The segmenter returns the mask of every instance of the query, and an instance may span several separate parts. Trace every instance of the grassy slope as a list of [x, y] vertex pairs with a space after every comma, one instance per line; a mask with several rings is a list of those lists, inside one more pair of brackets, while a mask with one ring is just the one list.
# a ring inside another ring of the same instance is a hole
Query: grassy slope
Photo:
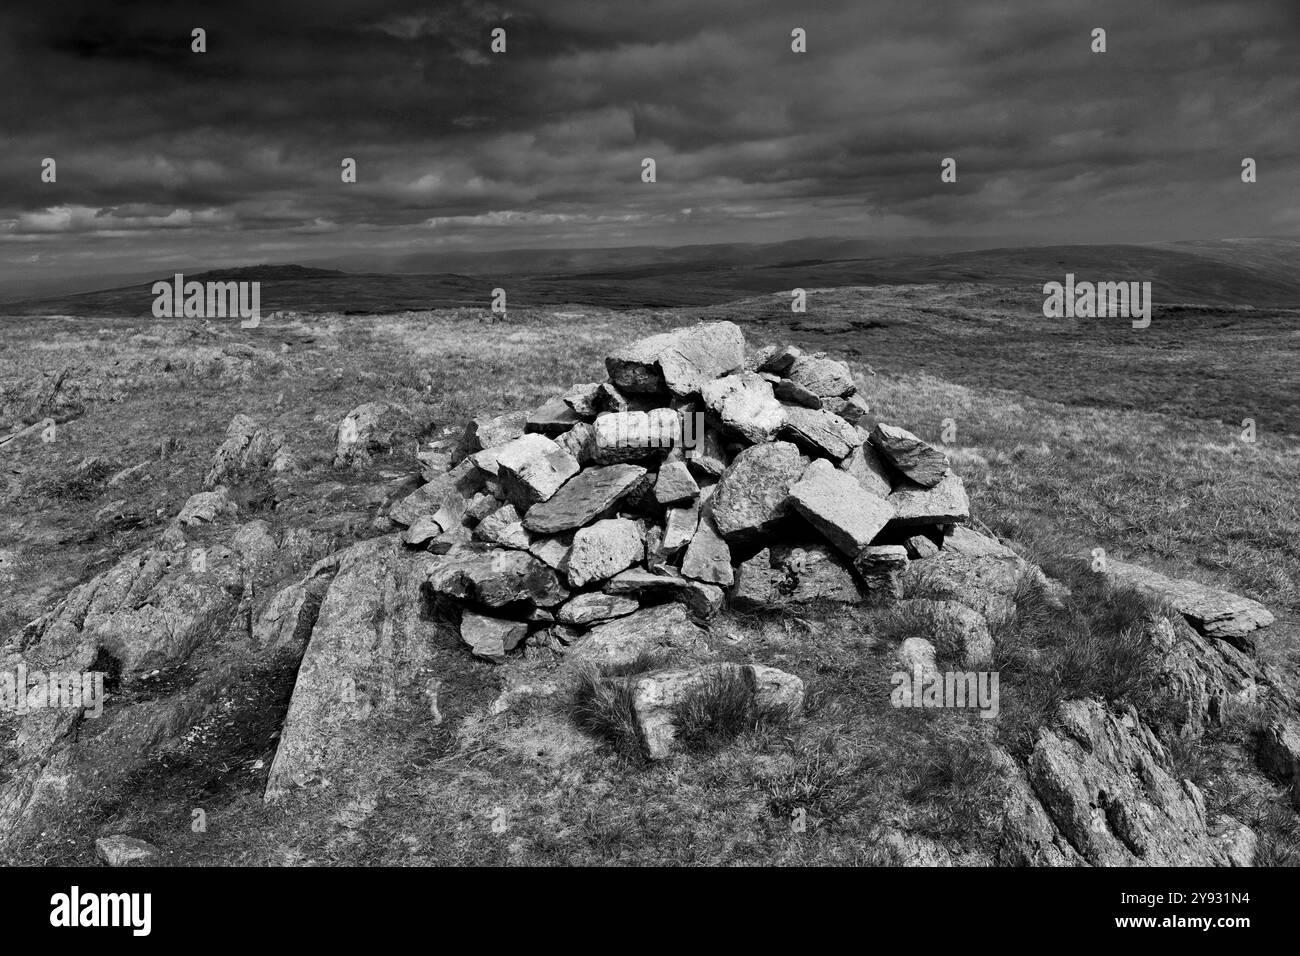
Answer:
[[[777, 296], [683, 312], [612, 312], [573, 305], [551, 312], [516, 310], [507, 324], [488, 324], [482, 312], [393, 315], [362, 321], [329, 315], [244, 331], [235, 323], [8, 323], [1, 328], [0, 375], [10, 416], [39, 370], [70, 365], [65, 414], [74, 416], [55, 441], [5, 453], [11, 476], [0, 535], [14, 558], [0, 624], [7, 634], [78, 581], [156, 533], [199, 483], [226, 421], [240, 410], [280, 426], [310, 468], [296, 479], [302, 499], [274, 521], [304, 521], [343, 510], [374, 511], [373, 485], [395, 481], [411, 465], [395, 458], [355, 477], [328, 468], [331, 427], [351, 406], [383, 395], [407, 402], [434, 428], [479, 413], [529, 405], [601, 372], [600, 358], [616, 343], [703, 315], [741, 320], [754, 342], [790, 341], [852, 360], [874, 412], [937, 441], [944, 417], [958, 428], [951, 452], [981, 519], [1033, 549], [1097, 547], [1260, 598], [1280, 616], [1262, 652], [1286, 663], [1300, 617], [1300, 507], [1292, 483], [1300, 468], [1300, 449], [1279, 383], [1294, 382], [1296, 327], [1243, 328], [1237, 315], [1204, 314], [1196, 332], [1047, 326], [1015, 294], [958, 285], [952, 288], [845, 290], [814, 296], [809, 316], [791, 316]], [[248, 697], [256, 737], [180, 754], [184, 773], [137, 791], [109, 794], [76, 820], [51, 821], [47, 838], [21, 851], [21, 860], [91, 863], [93, 834], [125, 830], [154, 840], [188, 862], [888, 862], [881, 829], [902, 824], [978, 861], [991, 821], [980, 819], [979, 796], [995, 784], [987, 767], [961, 759], [970, 736], [989, 734], [988, 722], [960, 714], [892, 710], [887, 703], [889, 656], [857, 613], [810, 611], [795, 617], [722, 620], [714, 628], [729, 656], [765, 660], [810, 679], [811, 717], [787, 735], [755, 734], [718, 753], [637, 770], [527, 705], [489, 725], [465, 716], [495, 694], [496, 671], [452, 646], [440, 649], [448, 673], [468, 688], [441, 726], [414, 712], [376, 729], [364, 765], [374, 781], [373, 800], [348, 795], [268, 810], [258, 799], [268, 754], [262, 709], [284, 705], [275, 685]], [[93, 454], [148, 468], [122, 489], [76, 481], [76, 463]], [[1245, 446], [1230, 422], [1259, 406], [1260, 442]], [[270, 350], [258, 360], [218, 357], [235, 342]], [[126, 526], [95, 514], [115, 502], [141, 520]], [[786, 814], [794, 804], [809, 808], [808, 832], [792, 833]], [[190, 830], [191, 808], [208, 810], [207, 833]]]

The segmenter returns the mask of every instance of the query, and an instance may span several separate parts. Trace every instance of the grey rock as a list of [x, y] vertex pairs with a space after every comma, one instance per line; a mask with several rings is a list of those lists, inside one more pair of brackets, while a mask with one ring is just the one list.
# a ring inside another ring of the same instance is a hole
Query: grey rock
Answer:
[[772, 383], [774, 395], [780, 401], [809, 409], [818, 410], [823, 409], [823, 401], [820, 396], [801, 385], [791, 380], [778, 377]]
[[975, 669], [992, 661], [993, 642], [985, 617], [960, 602], [925, 599], [910, 599], [896, 603], [895, 610], [902, 612], [910, 611], [923, 615], [933, 629], [932, 643], [943, 651], [942, 655]]
[[894, 525], [903, 527], [956, 524], [970, 519], [969, 501], [961, 478], [949, 469], [938, 483], [928, 488], [904, 478], [894, 489], [887, 500], [896, 513], [891, 521]]
[[871, 433], [871, 441], [897, 471], [917, 484], [926, 487], [936, 486], [949, 472], [949, 461], [946, 455], [905, 429], [885, 424], [877, 424]]
[[576, 531], [566, 564], [567, 574], [570, 585], [576, 588], [609, 578], [643, 559], [645, 546], [644, 527], [638, 522], [625, 518], [614, 518], [597, 521]]
[[701, 515], [695, 533], [687, 547], [681, 566], [684, 577], [729, 587], [734, 581], [730, 549], [719, 533], [707, 508]]
[[557, 620], [563, 624], [575, 626], [584, 626], [625, 616], [638, 610], [639, 604], [634, 598], [597, 592], [589, 592], [576, 595], [558, 609]]
[[790, 487], [789, 498], [793, 507], [829, 541], [851, 558], [855, 558], [862, 549], [868, 546], [893, 515], [893, 509], [885, 500], [868, 492], [850, 475], [837, 469], [826, 459], [818, 459], [811, 463], [800, 480]]
[[845, 363], [830, 359], [801, 355], [792, 364], [787, 374], [791, 381], [826, 400], [846, 396], [852, 393], [856, 388], [851, 372]]
[[525, 511], [535, 503], [548, 500], [570, 478], [581, 470], [578, 461], [549, 438], [530, 432], [497, 448], [498, 476], [507, 499], [521, 511]]
[[680, 604], [671, 603], [642, 609], [630, 615], [595, 626], [571, 645], [570, 653], [573, 658], [599, 665], [613, 665], [631, 663], [643, 652], [662, 652], [666, 654], [697, 651], [705, 647], [704, 631], [689, 620], [685, 609]]
[[96, 856], [110, 867], [123, 867], [147, 865], [156, 863], [162, 852], [155, 846], [143, 840], [119, 834], [99, 838], [95, 840]]
[[526, 551], [531, 549], [532, 537], [524, 527], [522, 515], [515, 506], [508, 504], [498, 508], [478, 522], [473, 533], [473, 538], [487, 543]]
[[865, 490], [881, 498], [887, 498], [893, 491], [892, 479], [885, 461], [874, 445], [864, 441], [855, 447], [840, 465], [841, 469], [853, 476]]
[[717, 415], [724, 427], [740, 435], [747, 441], [754, 444], [772, 441], [786, 422], [787, 416], [786, 409], [775, 397], [771, 384], [756, 373], [742, 372], [708, 382], [701, 391], [702, 400], [708, 409]]
[[526, 418], [525, 431], [529, 433], [539, 433], [549, 437], [556, 437], [583, 420], [562, 398], [552, 398], [530, 413]]
[[642, 489], [648, 473], [645, 468], [626, 463], [585, 469], [572, 478], [551, 498], [530, 508], [525, 516], [525, 527], [530, 531], [541, 534], [552, 534], [577, 528], [589, 523], [610, 510], [626, 497]]
[[779, 348], [774, 348], [771, 354], [756, 367], [759, 372], [768, 372], [780, 375], [787, 375], [795, 363], [803, 354], [802, 350], [795, 346], [787, 346]]
[[713, 616], [722, 606], [725, 592], [721, 587], [675, 575], [656, 574], [651, 572], [634, 568], [619, 573], [605, 583], [604, 589], [607, 593], [637, 596], [644, 603], [658, 599], [666, 599], [684, 604], [695, 618], [706, 620]]
[[522, 551], [469, 545], [455, 548], [444, 555], [430, 558], [428, 584], [433, 591], [458, 600], [468, 600], [493, 608], [524, 601], [542, 607], [551, 607], [568, 598], [568, 592], [560, 583], [554, 570], [530, 554]]
[[774, 530], [790, 513], [788, 499], [791, 486], [799, 480], [807, 469], [808, 461], [792, 443], [774, 442], [750, 447], [738, 454], [719, 481], [711, 499], [711, 506], [718, 532], [731, 543], [742, 543], [757, 540]]
[[[487, 449], [502, 445], [523, 435], [527, 419], [527, 412], [510, 412], [496, 417], [483, 416], [473, 419], [467, 425], [453, 457], [459, 460]], [[486, 470], [495, 473], [495, 466]]]
[[670, 555], [674, 555], [690, 542], [699, 523], [700, 505], [698, 501], [692, 501], [683, 505], [666, 509], [666, 517], [664, 535], [662, 541], [663, 550]]
[[388, 452], [399, 444], [404, 433], [409, 432], [412, 424], [410, 412], [401, 404], [386, 402], [373, 402], [360, 405], [347, 414], [340, 422], [336, 431], [335, 467], [352, 466], [369, 461], [375, 453]]
[[698, 498], [700, 488], [684, 461], [675, 461], [664, 464], [660, 469], [654, 487], [655, 498], [660, 504], [669, 505]]
[[855, 448], [862, 444], [863, 440], [855, 428], [837, 415], [827, 411], [801, 407], [786, 408], [787, 421], [782, 431], [782, 435], [812, 454], [833, 458], [837, 462], [843, 460]]
[[928, 537], [922, 534], [918, 534], [910, 537], [903, 543], [911, 560], [920, 560], [939, 553], [939, 546]]
[[1177, 609], [1202, 634], [1228, 641], [1244, 650], [1252, 650], [1253, 644], [1248, 636], [1255, 630], [1272, 624], [1275, 618], [1264, 606], [1255, 601], [1190, 580], [1175, 579], [1137, 565], [1107, 558], [1103, 572], [1108, 580], [1116, 584], [1135, 588], [1166, 602]]
[[675, 394], [683, 396], [699, 392], [709, 381], [743, 367], [745, 358], [744, 336], [739, 327], [730, 322], [715, 322], [678, 329], [639, 340], [618, 350], [605, 360], [611, 383], [624, 391], [636, 393], [654, 392], [666, 387]]
[[505, 663], [507, 653], [519, 645], [527, 635], [528, 623], [489, 616], [464, 608], [460, 624], [461, 639], [468, 645], [475, 656], [496, 663]]

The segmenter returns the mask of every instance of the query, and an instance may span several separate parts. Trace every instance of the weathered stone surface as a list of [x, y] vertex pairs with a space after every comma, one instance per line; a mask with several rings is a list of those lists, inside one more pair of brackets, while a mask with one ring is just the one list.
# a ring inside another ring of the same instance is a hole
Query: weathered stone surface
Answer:
[[528, 623], [489, 616], [465, 608], [462, 614], [460, 625], [461, 639], [468, 645], [475, 656], [496, 663], [505, 663], [507, 653], [519, 645], [527, 635]]
[[782, 431], [782, 435], [813, 454], [833, 458], [838, 462], [845, 458], [855, 448], [864, 442], [854, 427], [838, 416], [828, 411], [802, 407], [791, 407], [786, 409], [787, 421]]
[[918, 534], [910, 537], [904, 542], [904, 546], [910, 559], [919, 560], [935, 555], [940, 551], [939, 546], [924, 534]]
[[911, 611], [924, 616], [935, 630], [930, 639], [942, 657], [976, 668], [992, 661], [993, 643], [986, 619], [973, 609], [955, 601], [923, 599], [910, 599], [896, 603], [895, 610], [905, 613]]
[[698, 650], [705, 646], [704, 631], [691, 622], [683, 605], [671, 603], [641, 609], [630, 615], [597, 625], [570, 646], [571, 657], [601, 665], [627, 664], [633, 661], [643, 652], [686, 652]]
[[532, 537], [524, 527], [522, 515], [515, 506], [508, 504], [497, 509], [482, 519], [475, 527], [472, 537], [476, 540], [509, 548], [529, 550], [532, 544]]
[[211, 523], [221, 516], [236, 513], [237, 505], [229, 496], [228, 489], [221, 485], [210, 491], [200, 492], [191, 496], [179, 512], [176, 520], [182, 525], [194, 525]]
[[891, 523], [898, 526], [948, 525], [963, 522], [969, 519], [969, 501], [961, 478], [949, 470], [937, 484], [928, 488], [906, 479], [902, 480], [886, 500], [896, 511]]
[[209, 489], [249, 471], [268, 470], [275, 475], [290, 470], [294, 465], [294, 460], [280, 432], [261, 425], [247, 415], [238, 414], [233, 417], [227, 428], [224, 440], [214, 454], [211, 467], [204, 479], [204, 488]]
[[625, 463], [585, 469], [571, 479], [551, 498], [530, 508], [525, 516], [525, 527], [534, 533], [549, 534], [579, 528], [606, 513], [625, 497], [638, 490], [646, 478], [647, 470], [642, 467]]
[[764, 549], [736, 569], [734, 585], [728, 595], [731, 606], [741, 609], [760, 609], [778, 604], [781, 599], [779, 588], [785, 581], [785, 572], [773, 567], [770, 549]]
[[499, 478], [508, 501], [524, 512], [535, 503], [548, 500], [569, 478], [578, 473], [580, 467], [578, 461], [549, 438], [535, 433], [528, 433], [496, 449]]
[[655, 408], [647, 411], [606, 412], [598, 416], [594, 423], [594, 444], [591, 454], [596, 461], [619, 461], [625, 456], [663, 455], [680, 441], [682, 433], [681, 420], [677, 411], [670, 408]]
[[771, 442], [787, 420], [786, 408], [775, 398], [771, 384], [756, 373], [742, 372], [711, 381], [702, 388], [701, 395], [706, 407], [718, 417], [724, 427], [738, 434], [750, 443]]
[[823, 401], [820, 396], [792, 380], [773, 376], [774, 380], [769, 379], [772, 383], [774, 395], [779, 400], [785, 403], [810, 409], [818, 410], [823, 408]]
[[402, 534], [403, 543], [414, 546], [422, 546], [443, 533], [443, 527], [431, 516], [425, 516], [418, 519], [407, 528]]
[[441, 508], [443, 500], [449, 492], [454, 490], [455, 482], [450, 472], [435, 477], [392, 506], [389, 511], [389, 516], [395, 523], [410, 526], [423, 517], [431, 517]]
[[1136, 565], [1108, 558], [1102, 573], [1113, 583], [1138, 589], [1168, 603], [1182, 613], [1195, 628], [1205, 635], [1222, 639], [1249, 651], [1252, 646], [1248, 635], [1255, 629], [1272, 625], [1274, 617], [1264, 606], [1255, 601], [1190, 580], [1175, 579]]
[[887, 424], [877, 424], [871, 433], [871, 441], [897, 471], [917, 484], [926, 487], [935, 487], [949, 472], [949, 461], [947, 456], [905, 429]]
[[793, 716], [803, 708], [804, 686], [802, 680], [795, 675], [770, 667], [729, 663], [716, 663], [693, 668], [659, 670], [637, 678], [633, 685], [633, 708], [648, 758], [656, 760], [663, 759], [672, 753], [676, 739], [675, 712], [691, 691], [706, 685], [711, 680], [738, 678], [749, 687], [756, 705], [765, 708], [783, 708]]
[[654, 487], [655, 498], [660, 504], [669, 505], [698, 498], [700, 488], [684, 461], [666, 462], [660, 469]]
[[529, 553], [541, 560], [553, 569], [560, 570], [567, 558], [572, 542], [572, 533], [568, 533], [557, 536], [534, 537], [528, 549]]
[[877, 598], [896, 599], [901, 596], [902, 578], [908, 564], [906, 548], [896, 545], [869, 545], [860, 550], [854, 560], [854, 567], [867, 591]]
[[790, 487], [802, 477], [809, 462], [792, 443], [774, 442], [769, 444], [755, 445], [741, 452], [723, 474], [711, 499], [711, 506], [718, 531], [728, 542], [741, 543], [754, 540], [770, 532], [790, 514], [788, 499]]
[[698, 525], [701, 507], [698, 501], [691, 501], [681, 506], [666, 509], [665, 529], [662, 544], [665, 553], [674, 555], [690, 542]]
[[602, 384], [598, 383], [574, 384], [562, 397], [563, 401], [571, 408], [578, 417], [585, 419], [593, 419], [601, 409], [600, 403], [602, 392]]
[[629, 615], [638, 609], [639, 603], [633, 598], [599, 592], [589, 592], [576, 595], [558, 609], [556, 616], [558, 621], [563, 624], [575, 626], [584, 626]]
[[1019, 557], [1011, 548], [992, 538], [959, 524], [951, 528], [945, 535], [942, 546], [943, 551], [973, 557], [989, 556], [1013, 558]]
[[626, 518], [612, 518], [598, 521], [577, 531], [565, 565], [570, 586], [579, 587], [609, 578], [643, 559], [645, 543], [644, 528], [640, 523]]
[[361, 405], [351, 411], [341, 420], [336, 432], [336, 451], [334, 461], [334, 467], [351, 466], [369, 461], [374, 454], [387, 452], [399, 443], [403, 434], [411, 429], [411, 413], [401, 404], [386, 402], [369, 402]]
[[919, 574], [928, 586], [938, 588], [982, 614], [991, 622], [1008, 616], [1014, 608], [1013, 598], [1022, 578], [1036, 569], [1014, 554], [1004, 555], [993, 554], [971, 555], [945, 549], [938, 554], [908, 568], [903, 573], [905, 580]]
[[1132, 709], [1113, 714], [1095, 700], [1064, 701], [1059, 710], [1059, 730], [1052, 724], [1041, 729], [1028, 764], [1031, 785], [1054, 822], [1088, 863], [1101, 866], [1165, 866], [1226, 865], [1228, 856], [1208, 832], [1205, 799], [1192, 781], [1174, 779], [1168, 752]]
[[840, 465], [841, 469], [853, 476], [865, 490], [881, 498], [888, 498], [893, 488], [892, 479], [885, 461], [875, 446], [868, 442], [864, 441], [853, 449]]
[[143, 840], [119, 834], [99, 838], [95, 840], [96, 856], [109, 867], [122, 867], [152, 865], [157, 863], [162, 854], [157, 847]]
[[438, 642], [436, 624], [426, 616], [422, 587], [439, 557], [404, 549], [393, 535], [364, 541], [332, 557], [338, 568], [310, 626], [310, 639], [302, 661], [267, 782], [266, 801], [273, 802], [294, 788], [315, 788], [354, 771], [372, 731], [360, 717], [391, 712], [425, 700], [432, 681], [432, 662]]
[[800, 480], [790, 487], [789, 499], [795, 510], [845, 554], [853, 558], [866, 547], [893, 516], [893, 509], [886, 501], [868, 492], [850, 475], [837, 469], [826, 459], [817, 459], [809, 466]]
[[696, 473], [711, 478], [718, 478], [725, 470], [729, 461], [724, 442], [720, 423], [708, 421], [704, 413], [696, 410], [694, 404], [679, 409], [682, 425], [682, 446], [685, 460]]
[[805, 603], [813, 601], [833, 601], [843, 603], [856, 603], [862, 600], [862, 594], [847, 561], [832, 547], [818, 542], [791, 546], [773, 546], [771, 564], [782, 573], [782, 578], [777, 584], [777, 598], [787, 603]]
[[550, 437], [558, 436], [580, 422], [582, 418], [561, 398], [556, 397], [549, 400], [531, 412], [527, 417], [524, 430], [529, 433], [538, 433]]
[[840, 398], [851, 394], [856, 388], [851, 372], [845, 363], [830, 359], [802, 355], [792, 363], [787, 375], [790, 380], [824, 399]]
[[[514, 411], [498, 416], [484, 416], [475, 418], [468, 423], [458, 445], [454, 458], [461, 459], [487, 449], [502, 445], [523, 435], [527, 420], [527, 413], [522, 411]], [[495, 467], [486, 469], [495, 474]]]
[[729, 587], [734, 581], [730, 549], [719, 533], [707, 507], [701, 514], [695, 533], [687, 547], [681, 566], [683, 576], [693, 579]]
[[833, 412], [851, 424], [857, 426], [863, 423], [870, 411], [868, 403], [860, 394], [856, 392], [846, 398], [831, 401], [823, 406]]
[[1259, 736], [1258, 743], [1257, 764], [1266, 772], [1288, 788], [1293, 804], [1300, 808], [1300, 720], [1293, 713], [1272, 720]]
[[470, 545], [456, 548], [446, 554], [432, 558], [429, 566], [428, 583], [434, 591], [455, 599], [471, 601], [494, 608], [525, 601], [543, 607], [552, 607], [569, 596], [552, 569], [529, 553], [517, 550], [490, 548]]
[[803, 354], [802, 350], [795, 346], [786, 346], [779, 348], [773, 348], [770, 355], [758, 364], [757, 371], [774, 373], [778, 375], [786, 375], [797, 361]]
[[744, 336], [738, 326], [730, 322], [715, 322], [678, 329], [639, 340], [616, 351], [605, 360], [611, 383], [627, 392], [653, 392], [665, 387], [678, 395], [697, 393], [710, 381], [743, 367], [745, 358]]
[[725, 592], [721, 587], [675, 575], [657, 574], [633, 568], [617, 574], [605, 584], [604, 589], [607, 593], [637, 596], [644, 603], [658, 599], [665, 599], [679, 602], [688, 607], [692, 615], [702, 620], [707, 620], [721, 608]]

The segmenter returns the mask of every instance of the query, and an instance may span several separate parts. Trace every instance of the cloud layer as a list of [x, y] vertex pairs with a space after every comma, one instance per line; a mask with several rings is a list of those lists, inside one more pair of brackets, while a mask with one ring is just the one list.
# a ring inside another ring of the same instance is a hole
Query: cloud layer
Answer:
[[[1300, 144], [1294, 130], [1300, 9], [1292, 0], [1104, 0], [1082, 7], [1074, 0], [1003, 3], [825, 0], [816, 4], [765, 0], [520, 0], [511, 3], [302, 0], [222, 3], [220, 11], [162, 0], [118, 6], [89, 1], [0, 11], [0, 131], [0, 278], [87, 266], [141, 269], [263, 261], [304, 261], [348, 252], [777, 240], [800, 236], [1007, 235], [1030, 241], [1120, 241], [1288, 234], [1300, 231]], [[1260, 165], [1257, 185], [1239, 181], [1245, 155]], [[942, 158], [957, 159], [957, 183], [939, 181]], [[1094, 27], [1106, 28], [1108, 53], [1090, 52]], [[340, 182], [342, 158], [356, 159], [358, 182]], [[194, 27], [207, 30], [207, 53], [189, 50]], [[489, 51], [494, 27], [506, 29], [507, 53]], [[44, 157], [57, 160], [57, 183], [40, 182]], [[644, 157], [656, 160], [658, 183], [640, 182]], [[791, 52], [791, 30], [807, 32], [807, 54]]]

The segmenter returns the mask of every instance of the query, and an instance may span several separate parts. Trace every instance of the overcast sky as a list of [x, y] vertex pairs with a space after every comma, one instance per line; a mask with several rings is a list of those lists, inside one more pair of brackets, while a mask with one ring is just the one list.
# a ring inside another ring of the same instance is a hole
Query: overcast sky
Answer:
[[[302, 261], [348, 253], [783, 240], [802, 236], [1007, 235], [1029, 242], [1136, 241], [1300, 233], [1300, 2], [1296, 0], [1026, 0], [1019, 2], [908, 0], [516, 0], [499, 4], [316, 0], [225, 1], [219, 14], [170, 0], [125, 3], [12, 1], [0, 10], [0, 277]], [[1258, 160], [1259, 183], [1240, 183], [1244, 156]], [[957, 184], [940, 182], [942, 158], [957, 159]], [[190, 52], [192, 28], [206, 28], [208, 53]], [[1092, 28], [1106, 28], [1108, 53], [1090, 52]], [[357, 160], [358, 183], [339, 181], [343, 157]], [[507, 29], [507, 53], [490, 53], [490, 31]], [[656, 159], [658, 183], [641, 183], [642, 158]], [[794, 27], [807, 30], [807, 54], [790, 51]], [[57, 183], [39, 180], [44, 157], [57, 160]]]

